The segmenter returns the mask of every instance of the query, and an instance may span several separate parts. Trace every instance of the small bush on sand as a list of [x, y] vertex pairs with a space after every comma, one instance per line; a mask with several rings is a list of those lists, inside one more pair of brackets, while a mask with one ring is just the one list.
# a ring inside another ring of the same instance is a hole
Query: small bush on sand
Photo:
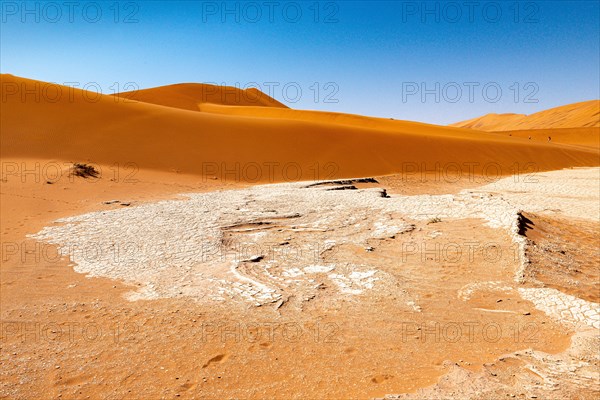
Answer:
[[428, 224], [438, 223], [441, 222], [441, 218], [437, 217], [429, 219]]
[[73, 175], [85, 178], [91, 177], [96, 178], [99, 176], [99, 172], [92, 166], [84, 163], [74, 163], [72, 169], [72, 173]]

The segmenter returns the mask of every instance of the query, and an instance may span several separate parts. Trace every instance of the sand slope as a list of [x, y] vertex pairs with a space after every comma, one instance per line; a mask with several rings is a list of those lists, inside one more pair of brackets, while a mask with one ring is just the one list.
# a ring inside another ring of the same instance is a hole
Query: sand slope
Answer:
[[586, 127], [582, 128], [543, 129], [516, 130], [512, 131], [497, 131], [496, 134], [523, 138], [534, 141], [543, 142], [547, 142], [550, 136], [552, 143], [558, 143], [581, 147], [600, 149], [600, 127]]
[[557, 107], [529, 115], [521, 114], [489, 114], [476, 118], [451, 124], [450, 126], [475, 129], [486, 131], [499, 131], [543, 129], [581, 128], [586, 127], [600, 127], [600, 100], [592, 100]]
[[138, 101], [188, 110], [197, 111], [202, 110], [203, 103], [210, 103], [227, 105], [248, 106], [275, 107], [287, 108], [286, 106], [262, 92], [253, 88], [242, 90], [235, 87], [214, 85], [195, 83], [184, 83], [121, 93], [116, 95], [120, 97]]
[[91, 94], [85, 91], [53, 85], [62, 90], [64, 95], [52, 97], [43, 92], [38, 96], [24, 95], [24, 90], [42, 90], [45, 83], [2, 74], [1, 157], [55, 159], [109, 164], [133, 162], [142, 168], [206, 175], [243, 181], [286, 181], [390, 174], [425, 169], [459, 167], [466, 172], [480, 172], [493, 163], [493, 171], [505, 174], [514, 173], [514, 164], [534, 163], [538, 170], [548, 170], [574, 166], [594, 166], [599, 164], [597, 151], [572, 148], [553, 143], [533, 143], [529, 140], [461, 129], [402, 121], [395, 121], [338, 114], [275, 109], [282, 115], [266, 115], [263, 107], [256, 107], [243, 111], [243, 107], [230, 107], [238, 113], [216, 113], [216, 106], [209, 106], [210, 112], [200, 112], [140, 102], [120, 97]]

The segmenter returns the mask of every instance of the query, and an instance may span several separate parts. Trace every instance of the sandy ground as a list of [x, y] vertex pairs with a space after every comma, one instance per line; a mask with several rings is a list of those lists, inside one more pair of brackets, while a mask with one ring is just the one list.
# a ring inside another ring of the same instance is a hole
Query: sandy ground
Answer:
[[[309, 182], [254, 186], [169, 172], [126, 170], [116, 175], [108, 165], [99, 178], [73, 178], [65, 171], [57, 178], [14, 175], [2, 182], [1, 354], [2, 398], [234, 398], [510, 398], [595, 398], [599, 392], [598, 321], [597, 285], [584, 278], [597, 273], [597, 265], [588, 265], [589, 257], [569, 258], [572, 276], [546, 268], [552, 243], [569, 243], [569, 238], [548, 230], [569, 221], [569, 232], [592, 250], [598, 234], [598, 169], [579, 169], [513, 176], [493, 182], [481, 177], [397, 176], [375, 177], [375, 181]], [[519, 211], [531, 221], [523, 235]], [[558, 254], [567, 258], [576, 249], [560, 248]], [[56, 161], [36, 160], [42, 167]]]
[[[526, 139], [528, 126], [517, 123], [518, 132], [498, 133], [336, 113], [292, 110], [267, 97], [250, 102], [256, 92], [236, 91], [234, 101], [207, 85], [184, 84], [150, 89], [128, 96], [105, 96], [2, 74], [1, 137], [0, 397], [13, 399], [46, 398], [298, 398], [597, 398], [599, 393], [598, 232], [599, 176], [597, 102], [574, 104], [534, 115], [536, 127], [561, 125], [560, 140], [548, 143], [536, 132]], [[99, 171], [96, 177], [73, 176], [73, 162], [92, 164]]]

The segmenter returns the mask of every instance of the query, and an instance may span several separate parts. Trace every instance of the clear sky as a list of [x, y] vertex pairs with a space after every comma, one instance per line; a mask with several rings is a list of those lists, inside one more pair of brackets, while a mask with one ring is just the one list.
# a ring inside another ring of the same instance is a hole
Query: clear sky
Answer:
[[201, 1], [164, 2], [158, 1], [60, 1], [53, 2], [1, 1], [0, 70], [4, 73], [58, 83], [74, 82], [89, 89], [110, 93], [132, 82], [128, 88], [144, 88], [181, 82], [205, 82], [244, 87], [257, 86], [293, 108], [327, 110], [444, 124], [493, 112], [530, 113], [568, 103], [600, 98], [600, 1], [401, 1], [379, 2], [340, 1], [260, 1], [241, 2]]

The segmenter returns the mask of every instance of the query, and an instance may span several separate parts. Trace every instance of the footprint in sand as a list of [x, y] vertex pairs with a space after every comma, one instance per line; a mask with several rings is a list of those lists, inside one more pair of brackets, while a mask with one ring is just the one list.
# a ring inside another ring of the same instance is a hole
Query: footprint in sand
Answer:
[[381, 375], [377, 375], [371, 378], [371, 382], [378, 384], [383, 382], [391, 378], [392, 378], [392, 376], [384, 374], [379, 374]]
[[221, 363], [227, 360], [229, 356], [228, 354], [220, 354], [212, 358], [205, 364], [204, 364], [202, 368], [205, 368], [209, 366], [214, 363]]
[[187, 382], [181, 385], [180, 386], [181, 389], [186, 391], [191, 390], [193, 390], [196, 386], [195, 384], [190, 382]]

